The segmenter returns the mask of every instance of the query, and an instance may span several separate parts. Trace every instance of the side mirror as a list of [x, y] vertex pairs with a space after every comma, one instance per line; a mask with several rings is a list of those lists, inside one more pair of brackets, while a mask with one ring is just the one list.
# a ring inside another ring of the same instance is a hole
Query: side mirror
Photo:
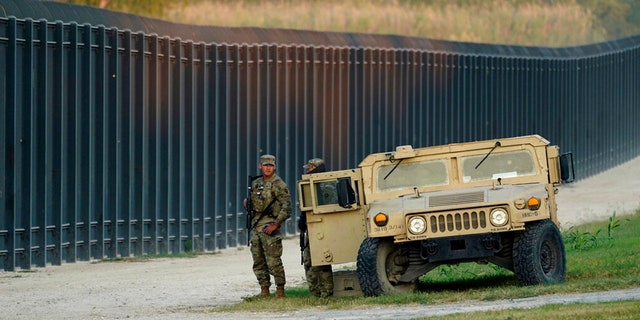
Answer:
[[352, 204], [356, 203], [356, 199], [355, 192], [352, 187], [350, 178], [339, 178], [337, 182], [338, 203], [341, 207], [346, 208], [351, 208]]
[[565, 183], [569, 183], [575, 181], [575, 174], [573, 157], [572, 153], [565, 153], [560, 156], [561, 179]]

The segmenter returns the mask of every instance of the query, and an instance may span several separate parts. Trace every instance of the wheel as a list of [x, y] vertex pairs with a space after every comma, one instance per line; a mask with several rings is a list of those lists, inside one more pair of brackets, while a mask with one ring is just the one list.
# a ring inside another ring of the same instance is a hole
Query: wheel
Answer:
[[531, 285], [557, 283], [563, 282], [566, 274], [566, 262], [565, 249], [561, 234], [556, 225], [551, 220], [544, 220], [526, 225], [526, 230], [514, 238], [513, 257], [514, 272], [520, 284], [525, 285]]
[[395, 245], [392, 240], [377, 238], [366, 238], [362, 243], [359, 249], [357, 259], [357, 273], [360, 286], [365, 296], [377, 296], [383, 294], [408, 293], [415, 291], [417, 279], [410, 282], [401, 282], [399, 280], [409, 266], [409, 260], [405, 251], [399, 245]]

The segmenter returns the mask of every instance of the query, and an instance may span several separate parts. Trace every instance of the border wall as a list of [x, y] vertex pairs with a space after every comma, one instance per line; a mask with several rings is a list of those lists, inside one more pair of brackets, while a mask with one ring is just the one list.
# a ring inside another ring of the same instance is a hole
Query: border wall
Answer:
[[[640, 156], [638, 125], [640, 118], [640, 36], [580, 47], [544, 48], [450, 42], [408, 37], [250, 28], [231, 28], [187, 26], [84, 7], [55, 3], [1, 0], [4, 12], [15, 16], [0, 17], [0, 265], [7, 271], [97, 259], [192, 251], [212, 251], [246, 244], [245, 214], [241, 204], [246, 192], [247, 176], [256, 174], [259, 155], [269, 153], [277, 155], [278, 173], [292, 190], [292, 200], [297, 201], [296, 183], [308, 158], [324, 157], [330, 169], [353, 168], [369, 153], [394, 150], [397, 145], [411, 144], [416, 147], [533, 134], [539, 134], [574, 155], [578, 179], [593, 175]], [[297, 211], [284, 227], [286, 234], [296, 234]]]

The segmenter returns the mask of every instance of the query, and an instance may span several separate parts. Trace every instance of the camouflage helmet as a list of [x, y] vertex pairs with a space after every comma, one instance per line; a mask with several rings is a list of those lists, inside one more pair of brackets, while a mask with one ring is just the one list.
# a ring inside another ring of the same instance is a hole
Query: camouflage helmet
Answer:
[[324, 160], [320, 158], [314, 158], [307, 161], [309, 162], [302, 167], [306, 170], [307, 170], [310, 168], [316, 168], [324, 164]]
[[275, 156], [268, 154], [264, 154], [266, 155], [262, 155], [260, 159], [260, 164], [263, 165], [275, 165], [276, 160]]

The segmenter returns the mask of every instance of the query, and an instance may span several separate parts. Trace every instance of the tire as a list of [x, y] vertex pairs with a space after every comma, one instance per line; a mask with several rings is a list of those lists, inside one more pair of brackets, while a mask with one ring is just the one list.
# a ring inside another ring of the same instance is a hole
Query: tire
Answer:
[[388, 294], [409, 293], [415, 291], [417, 279], [410, 282], [399, 282], [394, 280], [390, 281], [389, 278], [396, 279], [400, 277], [407, 269], [409, 265], [409, 260], [401, 246], [395, 245], [390, 239], [372, 238], [366, 238], [362, 243], [358, 251], [357, 264], [357, 274], [360, 286], [365, 296], [377, 296], [383, 294]]
[[536, 285], [543, 284], [560, 283], [565, 280], [566, 270], [566, 262], [565, 249], [561, 234], [556, 225], [551, 220], [544, 220], [528, 224], [527, 223], [526, 230], [514, 238], [513, 257], [514, 272], [518, 280], [521, 285]]

